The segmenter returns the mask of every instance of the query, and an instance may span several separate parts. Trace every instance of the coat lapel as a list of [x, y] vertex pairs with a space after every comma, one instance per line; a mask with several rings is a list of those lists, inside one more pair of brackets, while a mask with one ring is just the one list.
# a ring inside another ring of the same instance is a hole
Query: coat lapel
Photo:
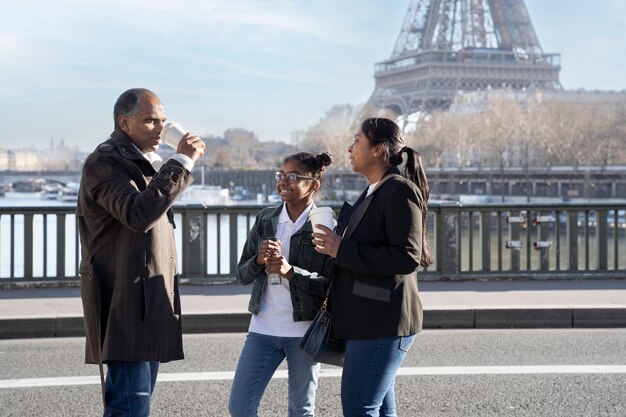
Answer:
[[370, 195], [365, 198], [353, 211], [347, 226], [343, 235], [343, 238], [349, 239], [360, 223], [364, 216], [371, 202], [376, 191], [388, 180], [393, 177], [398, 177], [403, 178], [397, 174], [390, 174], [381, 179], [376, 186]]
[[357, 206], [364, 200], [367, 195], [367, 187], [352, 206], [348, 202], [344, 201], [342, 208], [341, 208], [338, 216], [336, 229], [335, 232], [339, 235], [343, 236], [352, 215]]

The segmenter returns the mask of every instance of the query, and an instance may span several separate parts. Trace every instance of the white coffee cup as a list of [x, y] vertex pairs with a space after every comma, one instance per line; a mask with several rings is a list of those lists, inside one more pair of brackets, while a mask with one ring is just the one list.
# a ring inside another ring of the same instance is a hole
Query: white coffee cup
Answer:
[[181, 125], [176, 122], [167, 122], [163, 127], [160, 135], [162, 143], [163, 143], [177, 149], [179, 143], [181, 139], [187, 132]]
[[335, 225], [334, 220], [334, 213], [332, 207], [315, 207], [310, 210], [309, 216], [313, 229], [314, 233], [326, 234], [322, 230], [316, 227], [317, 223], [323, 225], [333, 230]]

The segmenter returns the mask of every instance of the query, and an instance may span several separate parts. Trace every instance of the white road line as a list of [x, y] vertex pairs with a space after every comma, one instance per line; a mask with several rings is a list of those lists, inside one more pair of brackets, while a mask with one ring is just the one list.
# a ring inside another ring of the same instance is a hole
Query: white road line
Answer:
[[[401, 367], [398, 372], [399, 376], [465, 375], [496, 375], [537, 374], [626, 374], [626, 365], [546, 365], [542, 366], [472, 366], [450, 367]], [[0, 389], [30, 388], [39, 387], [88, 385], [100, 384], [99, 376], [73, 376], [69, 377], [43, 378], [10, 379], [0, 380]], [[177, 373], [159, 373], [158, 382], [204, 381], [233, 380], [234, 372], [226, 371], [224, 372], [199, 372]], [[320, 377], [340, 377], [342, 369], [338, 368], [322, 368]], [[287, 379], [287, 370], [279, 370], [274, 375], [275, 379]]]

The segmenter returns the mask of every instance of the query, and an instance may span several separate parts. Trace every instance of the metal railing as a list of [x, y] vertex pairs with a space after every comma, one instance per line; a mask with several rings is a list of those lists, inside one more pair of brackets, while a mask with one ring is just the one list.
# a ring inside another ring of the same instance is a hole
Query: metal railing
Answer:
[[[420, 278], [425, 280], [504, 279], [565, 279], [626, 278], [626, 203], [557, 204], [475, 204], [431, 203], [430, 208], [429, 235], [435, 263], [426, 271], [420, 272]], [[80, 246], [76, 228], [75, 207], [42, 207], [0, 208], [0, 282], [49, 281], [77, 280]], [[192, 282], [202, 283], [232, 280], [240, 253], [256, 214], [263, 206], [215, 206], [188, 205], [175, 207], [176, 237], [179, 250], [179, 267], [182, 277]]]

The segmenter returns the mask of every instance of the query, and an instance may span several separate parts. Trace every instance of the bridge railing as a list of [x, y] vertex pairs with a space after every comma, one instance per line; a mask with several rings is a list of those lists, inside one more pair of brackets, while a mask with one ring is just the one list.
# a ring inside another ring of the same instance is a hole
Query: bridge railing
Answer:
[[[563, 279], [626, 278], [626, 203], [558, 204], [472, 204], [434, 203], [430, 205], [429, 236], [435, 263], [426, 271], [420, 272], [420, 278], [427, 280], [508, 279]], [[76, 228], [75, 207], [30, 207], [0, 208], [0, 282], [46, 281], [50, 282], [76, 280], [80, 253], [80, 245]], [[256, 214], [263, 206], [215, 206], [188, 205], [175, 207], [176, 233], [181, 277], [196, 283], [227, 281], [233, 279], [238, 259]]]

